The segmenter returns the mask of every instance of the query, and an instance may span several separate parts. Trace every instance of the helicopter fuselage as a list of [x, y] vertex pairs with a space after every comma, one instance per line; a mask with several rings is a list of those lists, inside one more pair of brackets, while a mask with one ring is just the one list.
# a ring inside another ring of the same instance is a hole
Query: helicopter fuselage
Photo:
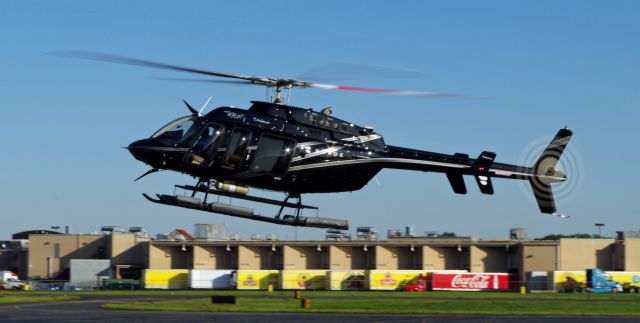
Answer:
[[[150, 138], [132, 143], [128, 148], [136, 158], [158, 169], [167, 169], [188, 174], [203, 180], [214, 180], [294, 194], [355, 191], [361, 189], [383, 168], [389, 168], [446, 173], [455, 192], [465, 194], [466, 190], [462, 175], [475, 175], [483, 194], [493, 194], [489, 178], [494, 177], [525, 179], [533, 178], [532, 168], [498, 163], [494, 163], [495, 154], [484, 152], [475, 160], [464, 154], [449, 155], [386, 145], [382, 136], [367, 127], [361, 127], [321, 112], [274, 103], [253, 101], [253, 105], [247, 110], [230, 107], [220, 107], [203, 116], [195, 115], [179, 119], [161, 129]], [[564, 181], [564, 176], [549, 176], [552, 181]]]

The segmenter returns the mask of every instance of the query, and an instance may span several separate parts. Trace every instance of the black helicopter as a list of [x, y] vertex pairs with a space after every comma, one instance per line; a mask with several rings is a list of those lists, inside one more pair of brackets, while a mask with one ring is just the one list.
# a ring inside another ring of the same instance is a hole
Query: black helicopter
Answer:
[[[348, 229], [348, 221], [328, 218], [303, 216], [301, 210], [319, 208], [302, 204], [301, 194], [356, 191], [362, 188], [383, 168], [445, 173], [455, 194], [467, 194], [463, 175], [473, 176], [482, 194], [493, 194], [492, 178], [529, 180], [541, 213], [557, 214], [550, 184], [565, 181], [567, 176], [555, 168], [573, 133], [566, 128], [559, 131], [532, 167], [495, 163], [496, 153], [484, 151], [475, 159], [463, 153], [443, 154], [387, 145], [382, 136], [369, 127], [362, 127], [332, 116], [330, 107], [319, 111], [282, 104], [284, 90], [289, 90], [295, 87], [358, 91], [400, 95], [453, 96], [449, 93], [404, 91], [329, 85], [298, 80], [228, 74], [100, 53], [86, 52], [60, 52], [55, 55], [174, 70], [231, 79], [233, 83], [255, 84], [274, 88], [275, 92], [272, 102], [252, 101], [250, 108], [219, 107], [204, 115], [184, 101], [191, 114], [177, 119], [162, 127], [149, 138], [133, 142], [127, 148], [135, 158], [151, 166], [151, 170], [140, 176], [136, 180], [159, 170], [170, 170], [191, 175], [197, 179], [197, 185], [175, 185], [190, 192], [190, 196], [157, 194], [155, 198], [143, 193], [149, 201], [164, 204], [279, 224], [336, 229]], [[223, 196], [279, 206], [277, 214], [273, 217], [256, 214], [253, 209], [233, 205], [206, 201], [209, 195]], [[248, 195], [249, 187], [286, 193], [286, 198], [282, 201]], [[284, 209], [293, 209], [293, 215], [283, 215]], [[197, 192], [203, 194], [203, 199], [196, 197]], [[226, 82], [218, 80], [205, 81]]]

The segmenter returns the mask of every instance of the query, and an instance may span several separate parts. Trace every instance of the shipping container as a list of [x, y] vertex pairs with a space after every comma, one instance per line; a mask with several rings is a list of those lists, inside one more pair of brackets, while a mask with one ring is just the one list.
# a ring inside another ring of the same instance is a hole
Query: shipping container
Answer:
[[421, 275], [428, 278], [434, 273], [466, 273], [466, 270], [369, 270], [369, 290], [399, 290], [404, 289], [406, 285], [414, 283], [417, 278]]
[[634, 272], [612, 271], [607, 271], [606, 273], [610, 274], [612, 280], [617, 282], [621, 284], [625, 292], [640, 292], [640, 272]]
[[189, 280], [190, 288], [195, 289], [234, 289], [236, 282], [235, 271], [229, 270], [194, 270], [189, 270]]
[[431, 275], [431, 282], [432, 290], [472, 291], [507, 291], [514, 290], [517, 277], [514, 275], [506, 273], [460, 273], [456, 274], [450, 273], [435, 273]]
[[282, 270], [280, 277], [280, 289], [298, 289], [321, 290], [327, 289], [327, 270]]
[[237, 289], [242, 290], [267, 290], [270, 284], [274, 289], [278, 287], [280, 276], [280, 271], [276, 270], [237, 270]]
[[420, 270], [371, 270], [369, 273], [370, 284], [369, 282], [370, 290], [397, 290], [402, 289], [405, 285], [409, 284], [420, 275], [426, 275], [426, 271]]
[[[551, 288], [560, 292], [579, 291], [587, 287], [587, 278], [586, 271], [555, 271], [551, 273], [553, 275], [553, 279]], [[620, 283], [624, 291], [629, 292], [636, 292], [640, 291], [640, 272], [608, 271], [605, 272], [611, 275], [611, 280]]]
[[161, 270], [146, 269], [143, 274], [144, 276], [144, 288], [149, 289], [186, 289], [189, 285], [189, 270], [185, 269]]
[[584, 288], [586, 287], [586, 271], [554, 271], [549, 273], [553, 278], [550, 282], [551, 284], [550, 289], [561, 292]]
[[369, 289], [369, 278], [368, 271], [364, 270], [334, 270], [328, 272], [329, 285], [331, 290], [365, 290]]

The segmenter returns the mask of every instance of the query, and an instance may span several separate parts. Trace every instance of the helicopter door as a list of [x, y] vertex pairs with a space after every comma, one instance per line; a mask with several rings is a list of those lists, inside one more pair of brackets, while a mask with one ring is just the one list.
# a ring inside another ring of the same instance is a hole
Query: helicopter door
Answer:
[[202, 167], [209, 167], [213, 159], [218, 143], [218, 139], [223, 129], [221, 125], [208, 124], [202, 132], [198, 139], [186, 155], [184, 161], [189, 164]]
[[249, 142], [251, 137], [251, 133], [248, 129], [237, 128], [233, 130], [230, 138], [226, 154], [222, 163], [221, 168], [229, 170], [238, 170], [242, 164]]
[[288, 139], [267, 134], [263, 134], [258, 145], [253, 161], [250, 167], [251, 171], [281, 177], [285, 174], [291, 161], [295, 145], [295, 141]]

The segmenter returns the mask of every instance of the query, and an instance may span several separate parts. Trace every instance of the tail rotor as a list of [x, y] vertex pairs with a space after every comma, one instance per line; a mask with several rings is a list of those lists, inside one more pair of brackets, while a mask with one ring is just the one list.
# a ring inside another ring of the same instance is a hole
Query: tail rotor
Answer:
[[533, 175], [529, 180], [538, 205], [542, 213], [555, 214], [556, 210], [555, 202], [551, 186], [552, 183], [565, 182], [567, 178], [565, 174], [556, 168], [558, 162], [570, 140], [572, 135], [572, 131], [566, 128], [559, 131], [540, 156], [533, 167]]

